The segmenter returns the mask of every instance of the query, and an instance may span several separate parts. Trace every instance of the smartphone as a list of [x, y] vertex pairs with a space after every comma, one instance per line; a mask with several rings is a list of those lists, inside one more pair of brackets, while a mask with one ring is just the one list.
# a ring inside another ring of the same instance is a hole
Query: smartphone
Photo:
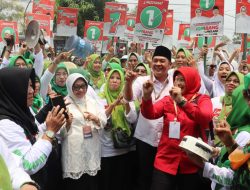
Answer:
[[65, 109], [64, 114], [66, 119], [68, 119], [68, 115], [66, 111], [66, 106], [64, 100], [62, 96], [58, 96], [51, 98], [51, 102], [53, 107], [55, 107], [59, 105], [61, 110], [63, 107]]

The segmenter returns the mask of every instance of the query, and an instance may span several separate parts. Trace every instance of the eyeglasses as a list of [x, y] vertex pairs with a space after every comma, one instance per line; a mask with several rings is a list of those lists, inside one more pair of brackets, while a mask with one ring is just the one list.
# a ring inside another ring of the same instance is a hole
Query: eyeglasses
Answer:
[[58, 73], [54, 74], [56, 75], [56, 77], [64, 76], [62, 77], [67, 77], [68, 75], [66, 72], [64, 73]]
[[238, 80], [233, 80], [230, 79], [226, 80], [226, 83], [231, 83], [231, 82], [235, 84], [239, 84], [241, 82]]
[[245, 99], [250, 100], [250, 89], [246, 89], [248, 90], [243, 90], [243, 95]]
[[74, 86], [72, 87], [73, 91], [80, 91], [80, 89], [86, 90], [86, 85], [85, 84]]

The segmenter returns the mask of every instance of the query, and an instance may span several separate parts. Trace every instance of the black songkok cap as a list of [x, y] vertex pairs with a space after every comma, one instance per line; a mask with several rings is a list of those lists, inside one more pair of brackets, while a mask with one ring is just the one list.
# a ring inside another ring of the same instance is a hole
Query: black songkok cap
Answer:
[[154, 52], [153, 57], [157, 56], [161, 56], [166, 57], [171, 63], [171, 52], [167, 47], [163, 46], [157, 46]]

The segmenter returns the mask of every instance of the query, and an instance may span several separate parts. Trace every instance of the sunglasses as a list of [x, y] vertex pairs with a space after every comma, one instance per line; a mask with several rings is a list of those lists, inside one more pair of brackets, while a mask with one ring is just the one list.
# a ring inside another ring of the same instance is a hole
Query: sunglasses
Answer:
[[248, 100], [249, 102], [250, 98], [250, 89], [246, 89], [248, 90], [243, 90], [243, 94], [244, 98]]

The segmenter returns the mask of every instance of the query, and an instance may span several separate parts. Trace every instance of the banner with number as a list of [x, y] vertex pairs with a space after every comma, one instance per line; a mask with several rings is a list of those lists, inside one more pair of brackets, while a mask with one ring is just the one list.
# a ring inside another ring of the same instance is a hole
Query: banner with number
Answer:
[[236, 17], [235, 22], [236, 28], [235, 26], [236, 32], [237, 33], [246, 33], [250, 34], [250, 1], [248, 0], [237, 0], [236, 3]]
[[48, 40], [51, 36], [50, 21], [50, 17], [49, 15], [39, 14], [35, 14], [30, 13], [26, 14], [26, 25], [28, 25], [30, 21], [34, 20], [38, 21], [40, 28], [41, 29], [43, 30], [45, 39]]
[[102, 22], [86, 20], [85, 23], [84, 34], [84, 38], [92, 44], [96, 51], [100, 52], [102, 47], [103, 33], [103, 25], [104, 23]]
[[126, 29], [124, 35], [124, 40], [129, 41], [133, 41], [134, 33], [135, 24], [136, 16], [132, 14], [127, 14], [126, 17]]
[[173, 35], [173, 14], [174, 14], [173, 10], [168, 10], [166, 21], [165, 31], [164, 35]]
[[[208, 48], [214, 48], [216, 44], [216, 37], [212, 36], [211, 36], [207, 38], [207, 42]], [[196, 43], [195, 41], [195, 47], [202, 48], [202, 47], [205, 43], [205, 37], [199, 37], [195, 39]]]
[[38, 14], [42, 14], [49, 15], [51, 18], [52, 21], [54, 18], [54, 14], [55, 0], [34, 0], [33, 2], [32, 13]]
[[58, 6], [58, 11], [57, 26], [56, 35], [59, 36], [69, 36], [76, 35], [77, 31], [78, 15], [78, 10], [77, 8], [59, 7]]
[[179, 27], [178, 40], [183, 40], [188, 41], [192, 40], [190, 38], [190, 24], [180, 24]]
[[[247, 42], [246, 40], [247, 44], [247, 48], [246, 50], [247, 52], [246, 54], [247, 58], [246, 56], [247, 62], [249, 65], [250, 63], [250, 34], [248, 35], [247, 36]], [[241, 50], [242, 54], [244, 50], [244, 35], [242, 35], [242, 39]]]
[[139, 0], [135, 27], [134, 41], [138, 43], [145, 42], [147, 42], [155, 44], [162, 44], [162, 39], [163, 39], [166, 20], [168, 9], [168, 0]]
[[223, 34], [224, 20], [224, 0], [192, 0], [191, 3], [191, 21], [190, 25], [191, 30], [190, 33], [191, 37], [208, 36], [222, 36]]
[[124, 38], [124, 34], [126, 27], [126, 21], [127, 5], [125, 4], [111, 2], [107, 2], [105, 5], [104, 14], [104, 36], [114, 36]]
[[0, 42], [3, 42], [5, 35], [8, 34], [14, 35], [15, 43], [16, 44], [20, 43], [19, 42], [18, 30], [17, 23], [18, 22], [14, 22], [8, 21], [0, 20], [0, 30], [1, 34], [0, 38]]

